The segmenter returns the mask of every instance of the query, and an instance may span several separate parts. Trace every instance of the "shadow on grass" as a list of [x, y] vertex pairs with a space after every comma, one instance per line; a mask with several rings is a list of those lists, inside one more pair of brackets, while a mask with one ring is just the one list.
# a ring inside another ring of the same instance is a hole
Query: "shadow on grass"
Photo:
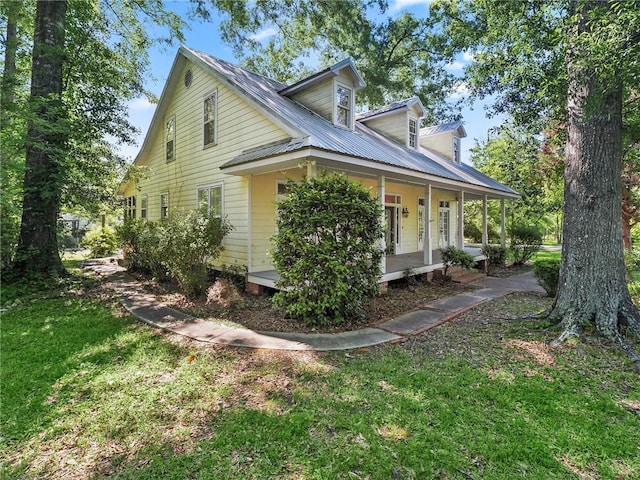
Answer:
[[119, 344], [116, 339], [133, 325], [129, 317], [114, 317], [111, 308], [72, 295], [60, 298], [35, 300], [13, 308], [3, 314], [1, 335], [2, 359], [2, 407], [1, 422], [4, 441], [10, 444], [23, 440], [46, 428], [57, 416], [60, 405], [71, 400], [69, 388], [55, 388], [58, 382], [69, 375], [77, 377], [77, 382], [85, 382], [107, 365], [113, 365], [115, 358], [123, 359], [135, 352], [136, 344]]

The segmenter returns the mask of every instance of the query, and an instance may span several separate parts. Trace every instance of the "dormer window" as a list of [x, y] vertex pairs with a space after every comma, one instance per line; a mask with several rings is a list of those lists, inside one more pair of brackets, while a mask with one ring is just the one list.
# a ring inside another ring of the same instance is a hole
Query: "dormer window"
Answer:
[[460, 140], [458, 137], [454, 137], [453, 140], [453, 159], [455, 163], [460, 163]]
[[351, 115], [352, 117], [352, 90], [340, 84], [336, 84], [336, 109], [335, 113], [336, 119], [335, 123], [350, 129], [352, 125]]
[[409, 118], [409, 122], [408, 143], [409, 147], [415, 149], [417, 146], [417, 131], [418, 133], [417, 124], [417, 120], [414, 118]]

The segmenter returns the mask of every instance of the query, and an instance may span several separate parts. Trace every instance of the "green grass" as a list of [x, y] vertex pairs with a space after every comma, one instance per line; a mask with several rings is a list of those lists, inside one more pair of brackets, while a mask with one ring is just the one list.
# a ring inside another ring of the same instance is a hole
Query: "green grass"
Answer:
[[164, 478], [286, 479], [561, 478], [640, 479], [640, 427], [632, 408], [640, 408], [640, 382], [624, 356], [597, 339], [552, 350], [544, 343], [551, 338], [544, 321], [517, 318], [546, 308], [550, 300], [528, 295], [511, 296], [485, 305], [402, 345], [387, 345], [362, 351], [329, 354], [273, 352], [205, 346], [137, 324], [112, 301], [100, 300], [69, 288], [47, 292], [43, 299], [33, 292], [3, 314], [1, 334], [1, 478]]
[[552, 250], [554, 251], [546, 250], [540, 250], [534, 254], [533, 261], [538, 260], [560, 260], [561, 256], [561, 251], [559, 250]]

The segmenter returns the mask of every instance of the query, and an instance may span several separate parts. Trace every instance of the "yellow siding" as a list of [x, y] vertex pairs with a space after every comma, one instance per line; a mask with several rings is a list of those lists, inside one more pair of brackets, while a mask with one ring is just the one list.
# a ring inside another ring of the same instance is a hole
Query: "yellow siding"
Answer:
[[317, 113], [332, 123], [333, 119], [333, 79], [328, 79], [295, 94], [292, 98], [313, 111]]
[[396, 140], [404, 145], [407, 143], [408, 133], [408, 119], [406, 110], [395, 114], [387, 115], [380, 118], [376, 118], [366, 121], [366, 125], [375, 130], [387, 136]]
[[[138, 163], [147, 166], [146, 176], [139, 181], [137, 196], [148, 194], [148, 218], [156, 221], [160, 216], [160, 193], [169, 192], [170, 210], [181, 209], [189, 210], [196, 207], [197, 188], [222, 182], [224, 197], [224, 213], [235, 228], [224, 241], [225, 250], [220, 258], [219, 263], [247, 263], [248, 211], [248, 183], [247, 178], [223, 174], [219, 167], [239, 154], [244, 150], [289, 137], [284, 131], [221, 82], [191, 62], [187, 62], [182, 71], [177, 73], [180, 79], [175, 90], [169, 93], [165, 118], [159, 119], [161, 126], [154, 138], [150, 138], [146, 152]], [[217, 89], [217, 145], [204, 147], [203, 120], [203, 99]], [[169, 163], [165, 161], [164, 126], [166, 119], [176, 116], [176, 143], [175, 160]], [[187, 68], [191, 68], [193, 72], [193, 82], [190, 88], [185, 88], [182, 79]], [[130, 191], [134, 186], [128, 185], [126, 191]]]
[[277, 182], [290, 179], [298, 181], [302, 178], [302, 171], [288, 171], [259, 175], [253, 175], [251, 181], [251, 206], [252, 212], [251, 221], [252, 225], [251, 232], [251, 262], [250, 271], [256, 272], [274, 269], [269, 252], [272, 248], [271, 238], [276, 232], [276, 216]]
[[446, 132], [441, 134], [420, 138], [420, 143], [422, 146], [435, 152], [450, 160], [453, 160], [453, 136], [452, 132]]

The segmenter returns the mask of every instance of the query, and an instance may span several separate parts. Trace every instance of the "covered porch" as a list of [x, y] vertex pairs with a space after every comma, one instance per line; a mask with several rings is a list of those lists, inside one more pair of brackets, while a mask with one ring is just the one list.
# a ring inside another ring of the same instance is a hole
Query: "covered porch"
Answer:
[[[385, 255], [385, 271], [381, 276], [379, 282], [383, 283], [403, 278], [407, 270], [411, 270], [412, 274], [421, 274], [430, 272], [443, 267], [440, 250], [436, 249], [431, 252], [432, 264], [425, 264], [424, 259], [425, 256], [423, 251], [400, 254]], [[279, 278], [279, 276], [275, 269], [258, 272], [249, 272], [247, 275], [247, 282], [269, 288], [276, 288], [276, 283]], [[463, 247], [466, 252], [472, 254], [478, 262], [487, 258], [481, 253], [481, 249], [477, 247]]]

